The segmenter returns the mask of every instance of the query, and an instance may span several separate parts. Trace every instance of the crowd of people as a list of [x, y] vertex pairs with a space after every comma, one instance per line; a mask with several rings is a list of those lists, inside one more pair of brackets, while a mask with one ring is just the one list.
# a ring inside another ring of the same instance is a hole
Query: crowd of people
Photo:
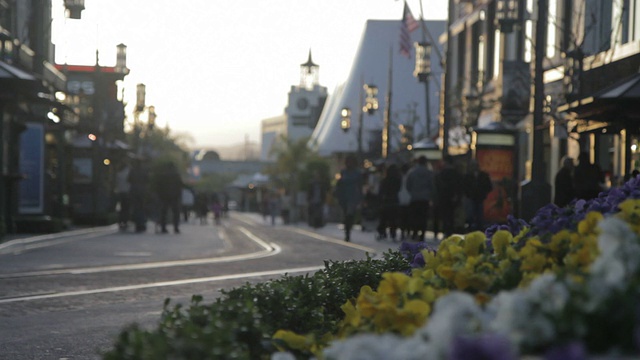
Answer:
[[345, 165], [335, 186], [334, 195], [343, 213], [345, 241], [350, 241], [350, 237], [356, 217], [376, 209], [377, 226], [376, 227], [377, 239], [412, 239], [418, 241], [425, 240], [428, 230], [432, 230], [436, 236], [441, 232], [447, 237], [456, 230], [456, 209], [463, 208], [466, 215], [464, 222], [467, 231], [482, 229], [485, 225], [483, 219], [483, 202], [491, 191], [493, 186], [488, 173], [479, 168], [478, 163], [471, 159], [466, 172], [459, 171], [450, 156], [445, 157], [437, 169], [433, 169], [423, 155], [410, 164], [391, 164], [378, 168], [383, 175], [376, 187], [366, 187], [367, 175], [358, 168], [357, 159], [353, 156], [346, 156]]
[[154, 221], [157, 233], [168, 233], [171, 226], [175, 234], [180, 234], [180, 225], [182, 221], [188, 221], [193, 213], [201, 224], [206, 224], [209, 212], [213, 214], [214, 222], [218, 224], [228, 208], [227, 196], [223, 194], [216, 194], [196, 193], [194, 189], [184, 182], [176, 165], [170, 161], [162, 162], [150, 169], [145, 161], [135, 158], [122, 163], [116, 174], [115, 181], [116, 198], [118, 205], [118, 223], [121, 230], [126, 231], [132, 222], [136, 233], [141, 233], [147, 231], [147, 224], [149, 220]]
[[[597, 197], [601, 191], [605, 190], [607, 186], [605, 177], [605, 173], [598, 164], [592, 163], [588, 152], [583, 152], [579, 154], [576, 165], [574, 158], [566, 156], [563, 158], [560, 170], [556, 173], [554, 181], [555, 194], [554, 197], [554, 204], [560, 207], [568, 205], [574, 198], [587, 200], [592, 199]], [[635, 168], [629, 176], [635, 177], [639, 175], [639, 171]]]

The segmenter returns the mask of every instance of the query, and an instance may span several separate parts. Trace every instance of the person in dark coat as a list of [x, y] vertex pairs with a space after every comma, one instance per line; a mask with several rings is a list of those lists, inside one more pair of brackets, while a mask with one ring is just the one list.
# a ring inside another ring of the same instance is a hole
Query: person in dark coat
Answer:
[[327, 190], [326, 184], [322, 179], [321, 173], [317, 170], [313, 172], [313, 177], [310, 182], [307, 190], [308, 216], [309, 227], [318, 228], [324, 226], [324, 207]]
[[358, 163], [356, 157], [352, 155], [348, 155], [345, 160], [345, 168], [341, 171], [339, 180], [337, 181], [335, 189], [335, 195], [342, 210], [345, 235], [345, 241], [350, 241], [350, 233], [355, 220], [356, 214], [361, 205], [363, 198], [362, 190], [363, 188], [363, 175], [358, 167]]
[[184, 184], [178, 170], [173, 162], [167, 162], [160, 165], [155, 176], [155, 187], [157, 198], [160, 204], [160, 225], [162, 233], [168, 233], [167, 226], [167, 222], [168, 212], [171, 211], [173, 223], [174, 232], [179, 234], [181, 195]]
[[417, 163], [409, 172], [406, 181], [406, 187], [411, 196], [410, 211], [412, 236], [414, 240], [422, 241], [425, 239], [429, 216], [429, 212], [431, 205], [435, 198], [435, 178], [432, 170], [427, 167], [427, 160], [425, 156], [421, 156], [417, 159]]
[[[445, 238], [453, 234], [455, 221], [455, 211], [460, 203], [462, 196], [462, 176], [455, 167], [451, 156], [446, 155], [443, 159], [443, 165], [441, 169], [436, 175], [436, 187], [437, 191], [436, 200], [436, 209], [435, 224], [441, 219], [443, 233]], [[434, 230], [437, 236], [438, 231], [437, 227]]]
[[409, 193], [406, 189], [406, 181], [408, 173], [411, 168], [411, 163], [405, 163], [400, 167], [402, 179], [401, 186], [400, 190], [398, 194], [399, 206], [399, 214], [398, 225], [400, 229], [401, 235], [401, 241], [410, 238], [411, 224], [410, 211], [409, 206], [411, 201], [411, 197]]
[[562, 167], [555, 176], [554, 185], [555, 191], [554, 200], [554, 204], [560, 207], [565, 207], [575, 197], [574, 180], [574, 163], [572, 157], [564, 157], [562, 163]]
[[475, 160], [471, 160], [468, 171], [464, 178], [463, 183], [465, 194], [468, 200], [469, 206], [468, 220], [469, 230], [484, 230], [484, 201], [493, 188], [491, 180], [487, 172], [481, 170], [477, 161]]
[[590, 162], [589, 156], [589, 152], [582, 152], [579, 156], [579, 163], [574, 170], [574, 186], [576, 198], [587, 200], [597, 198], [602, 189], [601, 185], [604, 181], [603, 173], [598, 165]]
[[147, 216], [145, 206], [146, 206], [147, 190], [149, 183], [149, 175], [148, 170], [141, 159], [136, 158], [128, 175], [128, 181], [130, 185], [130, 194], [131, 216], [135, 226], [135, 231], [139, 233], [146, 231]]
[[389, 235], [392, 240], [396, 240], [396, 231], [398, 227], [399, 211], [399, 201], [398, 196], [402, 183], [402, 174], [397, 164], [391, 164], [386, 169], [385, 175], [381, 181], [379, 189], [378, 198], [380, 199], [381, 207], [380, 215], [377, 230], [379, 239], [383, 239], [387, 237], [387, 228], [389, 231]]

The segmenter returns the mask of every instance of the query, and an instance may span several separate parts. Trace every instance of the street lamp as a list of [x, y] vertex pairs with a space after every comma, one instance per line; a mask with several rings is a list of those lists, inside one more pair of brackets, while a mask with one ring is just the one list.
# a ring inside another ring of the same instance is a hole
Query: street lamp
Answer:
[[[374, 115], [379, 106], [377, 97], [378, 91], [377, 86], [370, 84], [364, 84], [359, 93], [359, 108], [358, 119], [357, 148], [358, 161], [362, 161], [362, 142], [363, 120], [363, 115], [365, 112], [370, 115]], [[350, 108], [346, 107], [341, 110], [341, 129], [346, 133], [351, 127], [351, 112]], [[363, 89], [367, 97], [363, 99]]]
[[567, 102], [572, 102], [580, 97], [581, 77], [584, 58], [584, 53], [580, 47], [576, 47], [575, 49], [568, 51], [564, 54], [565, 60], [565, 67], [564, 82], [566, 98]]
[[425, 84], [426, 101], [425, 105], [426, 111], [426, 137], [431, 138], [430, 129], [431, 120], [430, 111], [430, 101], [429, 78], [431, 74], [431, 55], [432, 47], [430, 43], [425, 41], [426, 42], [416, 42], [414, 45], [416, 49], [414, 76], [418, 78], [418, 81]]
[[364, 88], [366, 95], [364, 111], [366, 111], [369, 115], [373, 115], [378, 109], [379, 105], [377, 97], [378, 94], [378, 90], [377, 86], [370, 84], [364, 84]]
[[342, 130], [346, 133], [350, 129], [351, 125], [351, 110], [346, 107], [341, 110], [341, 121], [340, 125]]
[[81, 13], [85, 8], [85, 0], [64, 0], [64, 5], [65, 7], [68, 11], [68, 17], [72, 19], [81, 19]]
[[502, 33], [509, 33], [513, 31], [514, 25], [518, 24], [519, 20], [519, 15], [520, 11], [519, 6], [519, 0], [497, 0], [496, 5], [496, 13], [495, 18]]
[[532, 130], [533, 134], [532, 147], [531, 181], [522, 185], [522, 197], [521, 204], [527, 204], [522, 209], [521, 217], [526, 220], [530, 220], [534, 216], [536, 211], [550, 202], [551, 198], [551, 186], [546, 180], [544, 157], [544, 102], [545, 98], [544, 89], [544, 71], [543, 67], [545, 54], [545, 45], [548, 10], [548, 0], [537, 0], [537, 6], [538, 10], [535, 33], [534, 89], [533, 119]]

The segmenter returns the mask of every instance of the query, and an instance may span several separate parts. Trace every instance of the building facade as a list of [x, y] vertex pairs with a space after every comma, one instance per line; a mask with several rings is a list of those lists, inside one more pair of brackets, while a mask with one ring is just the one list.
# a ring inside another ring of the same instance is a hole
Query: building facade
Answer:
[[66, 217], [67, 196], [65, 186], [65, 132], [77, 122], [75, 114], [57, 100], [56, 95], [64, 91], [66, 77], [53, 66], [54, 48], [51, 42], [51, 0], [29, 0], [25, 1], [0, 1], [0, 189], [0, 234], [16, 232], [27, 226], [33, 231], [41, 230], [36, 225], [42, 225], [47, 230], [60, 228]]
[[310, 137], [317, 125], [328, 95], [326, 87], [319, 85], [319, 65], [313, 63], [311, 52], [309, 50], [308, 61], [300, 65], [300, 85], [292, 86], [288, 95], [288, 101], [283, 114], [262, 121], [262, 146], [260, 160], [265, 161], [273, 161], [272, 149], [281, 142], [283, 136], [293, 142]]
[[[450, 129], [462, 128], [464, 133], [498, 127], [513, 133], [514, 138], [509, 146], [515, 149], [514, 162], [516, 168], [513, 176], [517, 183], [530, 181], [538, 175], [548, 184], [552, 184], [564, 155], [577, 159], [580, 152], [588, 152], [591, 160], [604, 170], [603, 188], [620, 184], [638, 164], [638, 131], [637, 112], [631, 104], [639, 93], [633, 91], [640, 66], [640, 45], [639, 38], [640, 5], [637, 1], [557, 0], [526, 0], [522, 1], [488, 0], [469, 1], [451, 0], [448, 32], [440, 37], [441, 43], [450, 47], [450, 60], [447, 65], [447, 93], [446, 121]], [[457, 150], [449, 146], [450, 153]], [[468, 144], [470, 152], [474, 144]]]
[[70, 134], [70, 154], [69, 193], [71, 217], [75, 223], [98, 224], [113, 223], [115, 199], [113, 198], [116, 166], [126, 159], [129, 148], [125, 141], [124, 124], [125, 116], [123, 100], [118, 92], [118, 83], [130, 72], [126, 65], [126, 46], [119, 44], [115, 66], [101, 66], [96, 51], [96, 64], [91, 66], [62, 64], [55, 65], [67, 77], [65, 104], [79, 115], [79, 121]]

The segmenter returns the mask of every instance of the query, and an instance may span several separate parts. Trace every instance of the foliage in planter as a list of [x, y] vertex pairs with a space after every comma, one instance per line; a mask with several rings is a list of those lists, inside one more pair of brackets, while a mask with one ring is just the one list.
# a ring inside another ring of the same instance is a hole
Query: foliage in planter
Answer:
[[393, 271], [408, 271], [409, 263], [397, 252], [385, 253], [382, 260], [373, 259], [367, 255], [367, 260], [341, 262], [325, 261], [325, 268], [310, 276], [284, 276], [277, 280], [252, 285], [248, 283], [238, 288], [222, 292], [222, 296], [210, 305], [202, 304], [202, 296], [194, 295], [188, 309], [179, 304], [171, 306], [170, 300], [166, 300], [161, 319], [154, 330], [145, 330], [134, 324], [121, 331], [113, 349], [104, 355], [105, 360], [126, 359], [154, 359], [161, 358], [184, 359], [217, 359], [222, 358], [245, 359], [267, 359], [271, 353], [276, 351], [270, 337], [280, 328], [302, 333], [322, 334], [335, 331], [338, 323], [343, 315], [340, 304], [357, 295], [362, 285], [373, 286], [379, 282], [383, 273]]
[[[360, 359], [364, 348], [369, 359], [408, 358], [457, 359], [517, 359], [523, 354], [542, 355], [546, 358], [585, 359], [588, 354], [637, 354], [640, 349], [640, 308], [637, 304], [640, 292], [640, 177], [635, 177], [622, 187], [601, 193], [598, 198], [590, 201], [576, 200], [563, 209], [550, 205], [540, 210], [530, 224], [511, 218], [508, 224], [496, 226], [485, 233], [470, 233], [463, 238], [454, 236], [443, 241], [435, 253], [430, 249], [408, 249], [409, 256], [414, 253], [411, 276], [403, 273], [385, 274], [377, 289], [363, 288], [355, 303], [345, 303], [344, 333], [350, 338], [334, 342], [318, 356], [324, 359]], [[423, 327], [406, 321], [408, 311], [425, 319]]]

